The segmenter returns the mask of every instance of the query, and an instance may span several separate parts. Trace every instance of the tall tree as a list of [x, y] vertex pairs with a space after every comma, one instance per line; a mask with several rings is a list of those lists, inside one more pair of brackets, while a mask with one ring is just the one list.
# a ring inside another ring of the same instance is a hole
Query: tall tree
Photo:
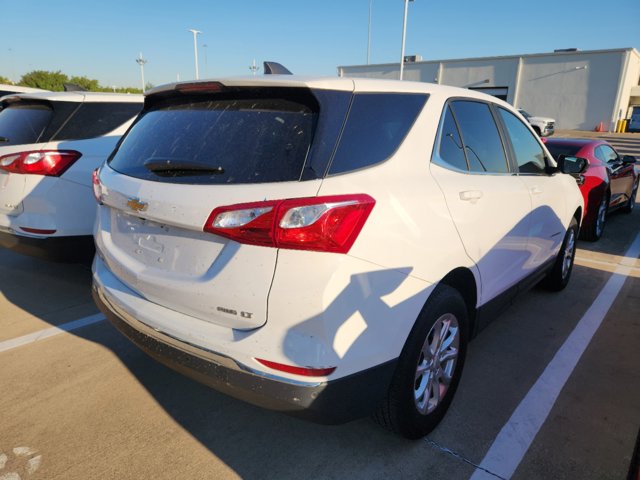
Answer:
[[70, 78], [69, 83], [71, 83], [79, 86], [89, 91], [100, 91], [100, 86], [98, 80], [90, 79], [85, 76], [74, 76]]
[[68, 77], [60, 71], [54, 72], [39, 70], [34, 70], [23, 75], [19, 81], [19, 85], [36, 88], [54, 91], [64, 91], [64, 83], [68, 83], [69, 81]]

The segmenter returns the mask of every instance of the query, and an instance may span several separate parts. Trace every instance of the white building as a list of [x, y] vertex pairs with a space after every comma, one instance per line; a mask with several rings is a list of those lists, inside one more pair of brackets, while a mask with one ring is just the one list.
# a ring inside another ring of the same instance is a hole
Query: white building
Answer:
[[[499, 97], [519, 108], [523, 108], [531, 114], [556, 118], [556, 128], [567, 129], [593, 130], [602, 122], [606, 130], [615, 130], [618, 119], [629, 118], [631, 105], [640, 105], [640, 52], [634, 48], [585, 51], [574, 50], [536, 54], [413, 62], [404, 64], [404, 80], [430, 82], [479, 90]], [[338, 67], [338, 76], [397, 79], [399, 75], [399, 63]]]

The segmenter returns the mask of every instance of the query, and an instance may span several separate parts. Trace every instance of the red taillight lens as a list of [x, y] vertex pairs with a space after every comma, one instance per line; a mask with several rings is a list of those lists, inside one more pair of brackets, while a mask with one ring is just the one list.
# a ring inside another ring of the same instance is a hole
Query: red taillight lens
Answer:
[[94, 196], [96, 200], [99, 204], [102, 204], [102, 188], [101, 183], [99, 177], [99, 168], [96, 168], [92, 173], [92, 184]]
[[357, 238], [375, 204], [375, 200], [366, 194], [332, 196], [292, 199], [241, 204], [216, 208], [209, 217], [204, 227], [205, 231], [229, 238], [241, 243], [279, 248], [341, 253], [347, 253]]
[[60, 176], [76, 161], [83, 155], [80, 152], [68, 150], [44, 150], [42, 151], [29, 151], [10, 154], [0, 157], [0, 169], [13, 173], [42, 175], [49, 176]]
[[256, 358], [258, 362], [270, 368], [281, 371], [285, 372], [299, 375], [315, 377], [326, 376], [330, 375], [337, 367], [320, 368], [316, 368], [300, 367], [282, 364], [262, 359]]

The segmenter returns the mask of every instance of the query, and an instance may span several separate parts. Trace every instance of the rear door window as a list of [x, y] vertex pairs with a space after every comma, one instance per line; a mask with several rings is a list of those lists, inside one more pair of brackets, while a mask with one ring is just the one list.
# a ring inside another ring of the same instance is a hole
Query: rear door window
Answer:
[[338, 149], [330, 167], [329, 174], [339, 174], [375, 165], [389, 158], [398, 148], [424, 106], [428, 95], [420, 94], [398, 94], [362, 93], [354, 95], [352, 104]]
[[141, 115], [113, 155], [109, 163], [112, 168], [129, 176], [156, 181], [195, 184], [236, 184], [295, 181], [300, 179], [313, 139], [318, 113], [318, 106], [311, 92], [301, 89], [254, 89], [249, 92], [171, 98], [152, 107]]
[[450, 104], [458, 123], [470, 169], [471, 172], [492, 173], [504, 173], [508, 172], [507, 160], [497, 127], [490, 109], [489, 105], [481, 102], [457, 100]]
[[114, 130], [138, 114], [142, 108], [142, 103], [136, 103], [122, 102], [118, 103], [110, 102], [87, 102], [82, 104], [71, 118], [55, 136], [54, 140], [79, 140], [92, 138], [104, 135]]
[[0, 146], [27, 144], [35, 143], [39, 142], [51, 120], [53, 114], [51, 108], [44, 104], [28, 103], [18, 103], [20, 104], [10, 105], [0, 111]]

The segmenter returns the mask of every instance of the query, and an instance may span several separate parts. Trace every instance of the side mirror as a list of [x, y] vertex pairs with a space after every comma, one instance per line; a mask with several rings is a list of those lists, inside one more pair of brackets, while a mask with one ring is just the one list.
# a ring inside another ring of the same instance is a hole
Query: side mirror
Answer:
[[584, 158], [572, 156], [565, 156], [561, 155], [558, 160], [558, 167], [562, 173], [569, 174], [581, 174], [586, 170], [588, 165], [588, 161]]
[[625, 164], [635, 164], [636, 162], [636, 157], [632, 155], [626, 155], [622, 157], [622, 163]]

